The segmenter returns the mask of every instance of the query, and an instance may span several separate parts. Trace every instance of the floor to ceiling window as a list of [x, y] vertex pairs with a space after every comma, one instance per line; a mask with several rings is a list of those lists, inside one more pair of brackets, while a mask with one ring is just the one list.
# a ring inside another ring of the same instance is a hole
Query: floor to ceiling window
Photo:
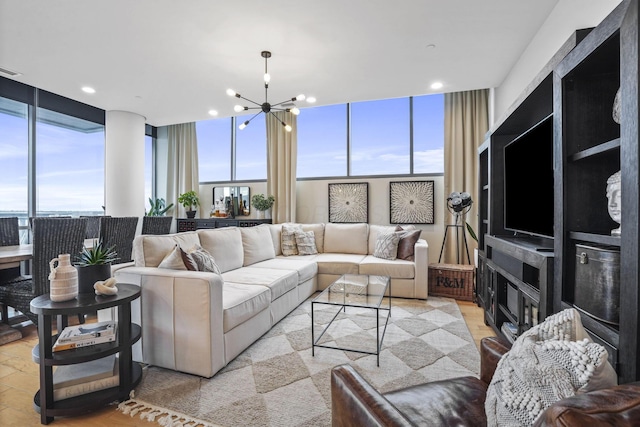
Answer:
[[247, 127], [241, 130], [236, 130], [236, 151], [235, 162], [236, 166], [235, 175], [235, 180], [264, 180], [267, 176], [267, 158], [266, 129], [265, 114], [258, 114], [250, 123]]
[[347, 172], [347, 104], [307, 108], [297, 117], [297, 139], [298, 143], [297, 172], [297, 177], [318, 177], [345, 176]]
[[413, 98], [413, 149], [414, 173], [444, 173], [444, 94], [435, 94], [437, 95], [422, 96]]
[[200, 121], [196, 123], [196, 127], [198, 147], [199, 177], [200, 181], [227, 181], [232, 179], [231, 170], [231, 163], [232, 131], [231, 125], [232, 121], [230, 118], [223, 119]]

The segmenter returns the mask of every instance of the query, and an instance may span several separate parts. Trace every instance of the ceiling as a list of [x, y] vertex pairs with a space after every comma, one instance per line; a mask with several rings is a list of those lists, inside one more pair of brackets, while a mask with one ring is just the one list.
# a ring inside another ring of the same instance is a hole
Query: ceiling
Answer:
[[[0, 0], [0, 67], [21, 74], [9, 78], [107, 110], [122, 110], [144, 115], [148, 124], [157, 126], [210, 119], [209, 110], [218, 110], [218, 118], [235, 115], [233, 108], [237, 100], [226, 95], [226, 89], [232, 88], [258, 103], [264, 102], [264, 61], [259, 52], [271, 50], [269, 102], [275, 103], [303, 93], [317, 98], [316, 106], [499, 86], [555, 5], [559, 0], [321, 0], [248, 0], [226, 1], [202, 0], [124, 0], [94, 1]], [[95, 88], [95, 95], [81, 92], [83, 85]], [[436, 91], [429, 87], [436, 80], [445, 85]], [[305, 102], [297, 102], [300, 109], [311, 106]]]

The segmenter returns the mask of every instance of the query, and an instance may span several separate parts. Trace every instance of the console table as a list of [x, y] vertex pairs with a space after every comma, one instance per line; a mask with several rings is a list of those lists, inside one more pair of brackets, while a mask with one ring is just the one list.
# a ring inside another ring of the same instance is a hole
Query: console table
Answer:
[[236, 226], [237, 227], [250, 227], [262, 224], [271, 224], [272, 220], [270, 219], [242, 219], [220, 218], [213, 217], [204, 219], [177, 218], [177, 232], [193, 231], [200, 229], [204, 229], [228, 227]]
[[[32, 350], [33, 361], [40, 364], [40, 390], [34, 395], [34, 409], [41, 414], [41, 424], [47, 424], [53, 420], [55, 416], [68, 416], [88, 412], [117, 400], [122, 401], [128, 399], [130, 391], [141, 381], [142, 369], [139, 363], [132, 361], [132, 345], [141, 338], [141, 327], [131, 322], [131, 301], [140, 297], [140, 287], [132, 284], [118, 283], [118, 294], [111, 296], [97, 296], [93, 294], [79, 294], [76, 299], [63, 302], [52, 302], [47, 294], [36, 297], [30, 302], [31, 311], [38, 315], [38, 330], [39, 342]], [[98, 359], [112, 355], [119, 352], [119, 386], [106, 389], [58, 401], [53, 400], [53, 365], [70, 365]], [[52, 318], [57, 315], [58, 331], [66, 324], [66, 316], [89, 313], [112, 307], [118, 307], [118, 328], [116, 341], [53, 353], [52, 348], [57, 336], [52, 333]]]

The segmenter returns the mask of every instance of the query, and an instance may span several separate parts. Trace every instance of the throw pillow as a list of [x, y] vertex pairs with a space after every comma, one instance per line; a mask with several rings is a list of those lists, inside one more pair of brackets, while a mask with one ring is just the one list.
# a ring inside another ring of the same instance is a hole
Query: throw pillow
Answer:
[[181, 250], [179, 245], [175, 245], [173, 249], [165, 256], [158, 266], [160, 268], [170, 269], [177, 270], [188, 270], [184, 263], [181, 254]]
[[298, 250], [295, 235], [296, 232], [303, 232], [301, 225], [286, 224], [282, 224], [281, 243], [281, 247], [283, 256], [287, 256], [298, 255]]
[[300, 255], [313, 255], [318, 254], [315, 239], [315, 234], [312, 230], [307, 232], [295, 232], [295, 237], [298, 253]]
[[192, 271], [198, 271], [197, 264], [191, 255], [180, 248], [180, 251], [183, 262], [187, 270]]
[[505, 426], [531, 426], [545, 409], [557, 401], [592, 389], [609, 387], [617, 384], [617, 376], [607, 359], [608, 353], [602, 345], [592, 342], [581, 324], [579, 314], [575, 309], [568, 309], [549, 317], [543, 322], [527, 331], [517, 338], [512, 347], [500, 360], [488, 389], [485, 404], [488, 425]]
[[397, 233], [393, 232], [394, 233], [387, 233], [379, 234], [376, 240], [375, 248], [373, 256], [380, 258], [391, 260], [395, 260], [397, 257], [398, 249], [398, 245], [400, 237]]
[[398, 244], [398, 249], [397, 258], [400, 259], [410, 261], [414, 261], [415, 244], [419, 240], [422, 230], [414, 228], [416, 226], [410, 226], [413, 228], [403, 228], [399, 226], [396, 228], [396, 232], [401, 236]]
[[187, 251], [188, 255], [193, 259], [197, 266], [197, 271], [213, 272], [214, 273], [221, 274], [221, 270], [210, 253], [198, 245], [196, 245]]

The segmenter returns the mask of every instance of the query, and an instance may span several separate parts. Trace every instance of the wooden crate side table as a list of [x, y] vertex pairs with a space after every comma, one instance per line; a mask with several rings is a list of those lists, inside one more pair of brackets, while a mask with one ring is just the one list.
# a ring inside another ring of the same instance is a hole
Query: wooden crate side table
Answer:
[[[111, 296], [99, 296], [92, 294], [79, 294], [76, 299], [64, 302], [52, 302], [47, 294], [39, 296], [32, 300], [30, 306], [32, 312], [38, 315], [38, 332], [39, 342], [32, 351], [33, 361], [40, 364], [40, 388], [34, 397], [34, 409], [41, 414], [41, 424], [47, 424], [54, 420], [54, 416], [67, 416], [85, 413], [115, 401], [123, 401], [129, 398], [129, 393], [142, 379], [142, 369], [139, 363], [132, 361], [132, 345], [141, 338], [141, 327], [131, 322], [131, 301], [140, 297], [140, 287], [132, 284], [118, 283], [118, 294]], [[53, 365], [70, 365], [99, 359], [119, 352], [119, 385], [114, 387], [58, 401], [53, 400]], [[59, 331], [66, 323], [66, 316], [84, 314], [111, 307], [118, 307], [118, 328], [116, 341], [54, 353], [52, 348], [57, 336], [52, 333], [52, 319], [56, 316]]]

